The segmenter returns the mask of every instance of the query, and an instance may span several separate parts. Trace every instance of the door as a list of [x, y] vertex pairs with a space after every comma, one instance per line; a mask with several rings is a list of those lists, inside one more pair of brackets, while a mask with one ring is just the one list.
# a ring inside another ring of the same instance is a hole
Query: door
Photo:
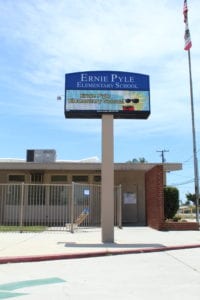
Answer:
[[122, 200], [122, 223], [125, 225], [130, 225], [134, 223], [137, 223], [138, 219], [138, 208], [137, 189], [137, 185], [133, 185], [129, 190], [125, 191], [123, 191]]

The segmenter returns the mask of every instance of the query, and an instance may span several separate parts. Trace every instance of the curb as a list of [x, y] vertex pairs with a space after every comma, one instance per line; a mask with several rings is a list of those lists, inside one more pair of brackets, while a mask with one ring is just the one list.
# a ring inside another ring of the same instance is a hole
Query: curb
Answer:
[[136, 254], [147, 253], [160, 252], [176, 250], [190, 249], [195, 248], [200, 248], [200, 244], [194, 244], [192, 245], [184, 245], [170, 246], [154, 248], [142, 248], [138, 249], [120, 250], [107, 250], [95, 252], [78, 253], [68, 254], [56, 254], [48, 255], [28, 256], [6, 257], [0, 258], [0, 264], [14, 263], [33, 262], [37, 262], [55, 260], [77, 259], [86, 258], [98, 257], [105, 256], [124, 255], [127, 254]]

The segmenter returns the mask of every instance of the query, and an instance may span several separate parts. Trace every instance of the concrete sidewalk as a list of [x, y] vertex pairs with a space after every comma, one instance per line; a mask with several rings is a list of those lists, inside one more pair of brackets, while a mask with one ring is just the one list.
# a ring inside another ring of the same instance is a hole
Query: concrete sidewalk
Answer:
[[122, 229], [115, 228], [115, 243], [101, 243], [101, 228], [79, 228], [72, 234], [66, 231], [54, 232], [30, 233], [9, 233], [11, 232], [0, 233], [0, 263], [38, 261], [53, 260], [75, 258], [98, 256], [112, 255], [134, 253], [141, 253], [150, 252], [171, 250], [191, 248], [200, 248], [200, 231], [159, 231], [146, 227], [125, 227]]

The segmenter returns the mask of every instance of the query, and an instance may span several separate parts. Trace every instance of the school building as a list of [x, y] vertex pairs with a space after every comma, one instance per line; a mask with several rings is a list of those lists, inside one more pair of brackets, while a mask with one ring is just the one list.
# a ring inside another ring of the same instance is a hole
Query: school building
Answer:
[[[13, 160], [15, 159], [0, 160], [0, 224], [13, 224], [20, 222], [24, 224], [45, 224], [49, 226], [61, 226], [68, 222], [72, 222], [74, 218], [80, 214], [82, 210], [87, 207], [90, 211], [90, 215], [87, 221], [87, 226], [100, 225], [101, 221], [101, 163], [93, 159], [76, 162], [64, 161], [57, 161], [55, 157], [49, 159], [49, 152], [46, 152], [46, 159], [34, 159], [35, 152], [27, 151], [27, 160]], [[166, 184], [167, 173], [182, 170], [182, 164], [178, 163], [114, 163], [114, 169], [115, 201], [115, 216], [116, 224], [120, 224], [123, 226], [149, 226], [156, 229], [162, 229], [164, 221], [164, 208], [163, 189]]]

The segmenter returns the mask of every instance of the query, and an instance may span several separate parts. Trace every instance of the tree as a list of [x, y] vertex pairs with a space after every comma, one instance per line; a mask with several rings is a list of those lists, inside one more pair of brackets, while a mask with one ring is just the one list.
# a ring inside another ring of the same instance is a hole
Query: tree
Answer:
[[177, 212], [179, 208], [179, 192], [177, 188], [176, 187], [172, 187], [168, 186], [164, 188], [164, 213], [165, 219], [172, 219], [175, 215]]
[[196, 203], [196, 195], [194, 194], [188, 193], [186, 194], [187, 202], [188, 204], [190, 201], [194, 203], [195, 205]]
[[147, 163], [147, 160], [143, 157], [141, 157], [137, 159], [135, 158], [133, 158], [133, 159], [126, 162], [127, 163]]
[[140, 157], [142, 158], [139, 158], [139, 162], [142, 163], [147, 163], [147, 161], [144, 157]]

